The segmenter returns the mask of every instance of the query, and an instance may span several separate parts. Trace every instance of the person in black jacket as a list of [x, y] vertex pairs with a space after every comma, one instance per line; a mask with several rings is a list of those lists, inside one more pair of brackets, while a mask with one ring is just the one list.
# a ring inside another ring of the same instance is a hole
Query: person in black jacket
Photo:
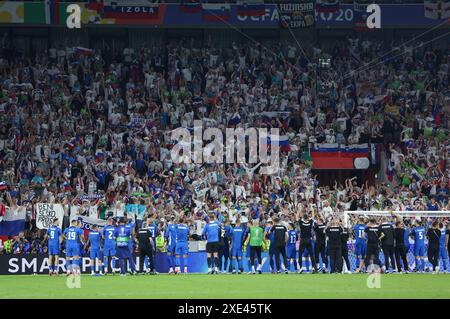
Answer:
[[[322, 216], [319, 216], [317, 221], [314, 226], [315, 240], [314, 247], [315, 259], [317, 264], [317, 268], [322, 270], [323, 273], [326, 273], [328, 268], [328, 259], [326, 255], [326, 236], [325, 232], [326, 228], [326, 225]], [[320, 255], [322, 259], [322, 264], [324, 262], [325, 266], [323, 269], [319, 263], [320, 259], [319, 260], [319, 255]]]
[[328, 240], [327, 244], [328, 250], [328, 254], [330, 258], [330, 273], [338, 273], [339, 268], [339, 264], [342, 258], [342, 239], [341, 241], [342, 228], [339, 224], [337, 219], [332, 219], [330, 227], [326, 228], [325, 232]]
[[441, 232], [438, 226], [439, 225], [437, 221], [434, 221], [431, 226], [428, 230], [427, 232], [428, 244], [428, 252], [427, 250], [428, 258], [429, 262], [433, 265], [433, 269], [436, 273], [439, 271], [439, 267], [438, 263], [439, 259], [439, 246], [440, 242]]
[[379, 240], [380, 234], [379, 228], [376, 224], [376, 219], [371, 218], [365, 230], [367, 241], [367, 250], [365, 262], [366, 270], [369, 270], [371, 265], [376, 265], [380, 268], [379, 251]]
[[395, 230], [394, 228], [395, 236], [395, 249], [394, 247], [396, 263], [397, 271], [400, 272], [402, 271], [400, 260], [403, 264], [403, 272], [408, 272], [408, 267], [409, 269], [407, 258], [407, 249], [405, 243], [405, 226], [403, 222], [399, 220], [395, 223]]
[[351, 269], [350, 264], [348, 252], [348, 245], [347, 245], [349, 237], [349, 230], [341, 225], [342, 228], [341, 239], [342, 259], [340, 260], [339, 271], [343, 273], [343, 269], [344, 261], [347, 269], [345, 273], [351, 273]]
[[381, 225], [379, 226], [379, 230], [381, 234], [380, 237], [383, 252], [385, 260], [385, 271], [389, 273], [390, 266], [392, 266], [392, 269], [395, 270], [395, 263], [394, 250], [395, 238], [394, 228], [387, 218], [383, 216]]

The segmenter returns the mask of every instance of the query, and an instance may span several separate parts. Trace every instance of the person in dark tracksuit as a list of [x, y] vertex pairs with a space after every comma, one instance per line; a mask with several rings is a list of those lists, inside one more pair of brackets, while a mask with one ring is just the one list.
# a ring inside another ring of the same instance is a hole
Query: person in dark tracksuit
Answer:
[[405, 244], [405, 226], [403, 222], [398, 220], [395, 224], [395, 230], [394, 228], [395, 236], [395, 255], [397, 271], [400, 272], [402, 271], [400, 260], [403, 264], [403, 272], [408, 272], [409, 267], [407, 259], [407, 247]]
[[139, 267], [140, 273], [144, 273], [144, 265], [145, 257], [148, 257], [149, 265], [150, 268], [146, 272], [149, 273], [154, 274], [154, 267], [153, 258], [154, 244], [151, 231], [147, 228], [147, 223], [143, 223], [141, 229], [139, 229], [138, 236], [139, 260]]
[[327, 240], [328, 255], [330, 258], [330, 273], [338, 273], [339, 268], [339, 263], [342, 258], [342, 244], [341, 235], [343, 231], [341, 226], [339, 226], [337, 220], [333, 220], [330, 227], [328, 227], [325, 231], [328, 241]]
[[314, 223], [313, 219], [314, 217], [314, 212], [311, 219], [308, 214], [304, 214], [302, 218], [298, 221], [298, 225], [300, 230], [300, 237], [299, 256], [299, 260], [300, 272], [302, 268], [303, 253], [306, 249], [310, 257], [313, 268], [313, 273], [317, 273], [317, 265], [316, 265], [314, 252], [312, 246], [313, 229]]
[[[322, 270], [323, 273], [326, 273], [328, 268], [328, 259], [326, 255], [326, 242], [325, 233], [326, 225], [323, 219], [320, 215], [317, 222], [314, 226], [315, 240], [314, 246], [315, 260], [317, 264], [317, 268]], [[324, 265], [323, 269], [319, 263], [320, 261], [319, 256], [320, 256]]]
[[427, 232], [428, 244], [428, 249], [427, 253], [429, 262], [431, 263], [435, 272], [439, 272], [439, 267], [438, 263], [439, 259], [439, 249], [440, 243], [441, 231], [439, 228], [439, 223], [436, 221], [434, 221], [431, 226], [428, 230]]
[[387, 218], [383, 216], [382, 222], [379, 226], [381, 244], [385, 260], [385, 271], [390, 273], [390, 265], [394, 271], [395, 269], [395, 256], [394, 251], [395, 237], [395, 233], [394, 228], [390, 222], [388, 222]]
[[367, 241], [367, 247], [365, 263], [366, 267], [366, 270], [369, 270], [369, 266], [372, 264], [376, 265], [380, 268], [379, 251], [379, 240], [380, 234], [379, 228], [376, 224], [375, 219], [370, 219], [368, 224], [365, 230]]
[[347, 268], [346, 274], [351, 272], [349, 257], [348, 252], [348, 245], [347, 245], [349, 237], [349, 232], [347, 228], [343, 227], [342, 226], [341, 241], [342, 257], [339, 264], [339, 272], [343, 272], [343, 267], [344, 261]]
[[281, 272], [281, 265], [280, 254], [282, 257], [285, 269], [285, 273], [288, 273], [288, 267], [289, 269], [288, 262], [286, 252], [286, 244], [288, 240], [288, 231], [286, 227], [280, 224], [280, 218], [276, 217], [275, 216], [274, 221], [275, 225], [271, 227], [269, 235], [273, 235], [273, 242], [275, 258], [277, 270], [277, 274]]

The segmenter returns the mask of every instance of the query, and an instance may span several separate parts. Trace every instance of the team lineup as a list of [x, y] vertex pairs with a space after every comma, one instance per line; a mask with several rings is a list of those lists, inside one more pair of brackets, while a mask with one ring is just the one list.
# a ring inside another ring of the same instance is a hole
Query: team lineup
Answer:
[[[288, 272], [303, 273], [303, 265], [309, 263], [312, 268], [312, 273], [392, 272], [404, 273], [413, 272], [449, 272], [448, 246], [450, 226], [443, 221], [435, 220], [429, 223], [423, 222], [419, 219], [410, 220], [395, 216], [378, 218], [359, 216], [354, 222], [352, 227], [344, 227], [343, 223], [337, 216], [328, 221], [319, 213], [296, 214], [296, 220], [289, 222], [282, 221], [277, 217], [268, 220], [265, 225], [260, 225], [259, 219], [243, 223], [238, 215], [233, 225], [219, 213], [205, 216], [206, 223], [201, 236], [206, 243], [208, 274], [226, 272], [241, 274], [244, 270], [243, 264], [246, 260], [248, 272], [252, 274], [262, 273], [262, 251], [268, 251], [270, 269], [272, 273]], [[96, 224], [86, 237], [77, 219], [73, 218], [69, 227], [61, 230], [57, 218], [47, 232], [49, 259], [49, 275], [59, 275], [59, 266], [58, 259], [61, 252], [65, 250], [67, 274], [79, 275], [84, 250], [89, 252], [91, 275], [102, 275], [115, 272], [118, 261], [121, 276], [127, 275], [126, 268], [133, 275], [138, 274], [133, 257], [133, 251], [139, 252], [139, 273], [158, 274], [155, 270], [155, 257], [158, 250], [167, 253], [170, 274], [188, 273], [189, 240], [191, 220], [182, 214], [172, 218], [164, 229], [159, 229], [154, 218], [147, 218], [138, 229], [135, 218], [125, 215], [119, 218], [109, 218], [102, 230]], [[349, 250], [353, 250], [356, 260], [356, 266], [352, 267], [349, 258]], [[408, 260], [410, 245], [413, 252], [414, 260]], [[381, 252], [384, 257], [384, 263], [380, 259]], [[426, 260], [432, 265], [427, 268]]]

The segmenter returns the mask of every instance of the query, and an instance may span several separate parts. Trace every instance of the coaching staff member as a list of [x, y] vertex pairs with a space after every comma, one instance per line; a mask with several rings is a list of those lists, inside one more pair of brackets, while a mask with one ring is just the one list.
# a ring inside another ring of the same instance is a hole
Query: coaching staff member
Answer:
[[427, 232], [428, 242], [428, 249], [427, 253], [428, 255], [428, 259], [432, 265], [435, 272], [439, 272], [438, 260], [439, 262], [439, 247], [440, 243], [441, 231], [438, 226], [440, 224], [436, 221], [434, 221], [431, 226], [428, 230]]
[[382, 222], [379, 227], [380, 236], [381, 244], [383, 252], [385, 259], [385, 269], [388, 273], [391, 265], [393, 270], [396, 268], [394, 255], [395, 233], [394, 228], [391, 223], [389, 223], [386, 217], [382, 217]]
[[331, 226], [326, 228], [325, 233], [328, 240], [327, 246], [328, 248], [328, 255], [330, 258], [330, 273], [338, 273], [339, 269], [339, 265], [341, 261], [342, 257], [342, 243], [341, 236], [343, 231], [341, 225], [340, 227], [338, 221], [335, 217], [331, 222]]
[[372, 260], [372, 262], [380, 267], [379, 252], [379, 242], [380, 232], [379, 228], [376, 224], [376, 219], [371, 218], [365, 230], [366, 235], [367, 239], [367, 246], [366, 257], [365, 261], [366, 269], [367, 270]]
[[399, 220], [395, 223], [395, 254], [397, 271], [401, 273], [401, 266], [400, 259], [402, 260], [403, 266], [403, 270], [404, 272], [408, 272], [409, 266], [407, 258], [407, 249], [405, 243], [405, 226], [403, 222]]
[[275, 225], [271, 227], [269, 234], [274, 234], [274, 249], [277, 271], [277, 273], [280, 273], [280, 269], [281, 264], [280, 259], [280, 253], [282, 255], [286, 275], [288, 272], [288, 264], [286, 252], [286, 244], [288, 239], [288, 235], [287, 228], [280, 224], [280, 218], [276, 217], [275, 216], [274, 221]]
[[146, 255], [148, 257], [150, 269], [148, 269], [146, 273], [155, 274], [154, 267], [153, 259], [153, 255], [155, 244], [153, 240], [152, 233], [147, 225], [152, 222], [151, 219], [147, 219], [147, 222], [142, 224], [142, 226], [139, 230], [138, 235], [138, 241], [139, 255], [140, 273], [144, 273], [144, 267], [143, 267]]

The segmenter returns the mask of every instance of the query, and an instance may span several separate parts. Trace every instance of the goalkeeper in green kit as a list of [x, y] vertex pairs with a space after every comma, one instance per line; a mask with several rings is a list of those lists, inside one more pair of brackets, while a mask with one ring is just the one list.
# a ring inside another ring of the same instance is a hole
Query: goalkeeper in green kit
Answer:
[[255, 262], [255, 253], [258, 259], [258, 263], [257, 270], [259, 274], [261, 274], [262, 260], [261, 255], [263, 240], [263, 235], [264, 231], [262, 227], [261, 228], [256, 220], [252, 220], [250, 228], [244, 244], [245, 248], [249, 242], [250, 244], [250, 249], [251, 271], [252, 274], [256, 274], [254, 260]]

